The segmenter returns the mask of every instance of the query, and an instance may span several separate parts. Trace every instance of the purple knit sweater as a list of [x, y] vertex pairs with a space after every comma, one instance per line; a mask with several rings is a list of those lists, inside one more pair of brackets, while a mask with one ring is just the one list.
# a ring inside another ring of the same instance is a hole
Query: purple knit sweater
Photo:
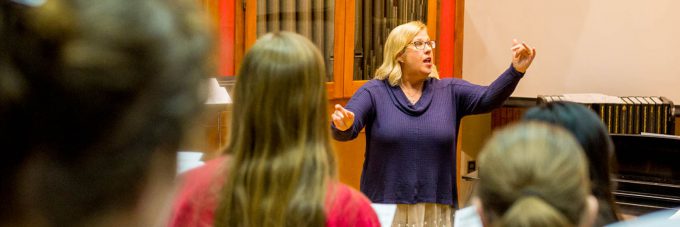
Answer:
[[361, 191], [375, 203], [395, 203], [400, 204], [435, 203], [453, 205], [456, 200], [455, 193], [455, 156], [457, 132], [461, 120], [465, 115], [484, 113], [500, 106], [511, 95], [523, 74], [517, 71], [511, 66], [489, 86], [480, 86], [458, 79], [436, 79], [428, 78], [425, 82], [420, 100], [415, 105], [411, 105], [399, 86], [390, 86], [387, 80], [370, 80], [356, 92], [345, 107], [356, 115], [352, 128], [341, 132], [331, 123], [332, 134], [335, 139], [345, 141], [355, 139], [366, 125], [366, 150], [360, 185]]

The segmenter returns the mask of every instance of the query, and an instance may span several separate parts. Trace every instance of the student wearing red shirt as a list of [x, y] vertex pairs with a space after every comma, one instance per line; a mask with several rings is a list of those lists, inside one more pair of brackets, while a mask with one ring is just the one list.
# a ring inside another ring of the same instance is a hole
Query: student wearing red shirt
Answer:
[[266, 35], [259, 39], [246, 55], [240, 69], [235, 89], [230, 145], [226, 148], [226, 156], [209, 162], [204, 166], [190, 172], [186, 175], [175, 205], [170, 225], [175, 226], [379, 226], [376, 214], [370, 206], [369, 200], [360, 193], [339, 182], [336, 177], [336, 167], [328, 127], [327, 100], [325, 86], [325, 68], [321, 54], [309, 40], [295, 33], [281, 32]]

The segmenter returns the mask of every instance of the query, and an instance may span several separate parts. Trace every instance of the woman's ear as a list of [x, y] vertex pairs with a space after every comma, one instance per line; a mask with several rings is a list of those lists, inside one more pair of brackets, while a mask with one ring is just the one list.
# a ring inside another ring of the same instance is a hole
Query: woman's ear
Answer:
[[594, 196], [590, 195], [586, 198], [586, 209], [584, 209], [579, 225], [579, 227], [589, 227], [594, 226], [597, 215], [598, 207], [599, 205], [597, 200]]
[[484, 209], [481, 201], [479, 197], [475, 196], [472, 199], [472, 203], [476, 210], [479, 216], [482, 223], [482, 226], [490, 226], [486, 217], [484, 213]]
[[402, 51], [398, 53], [396, 59], [398, 63], [404, 63], [404, 51]]

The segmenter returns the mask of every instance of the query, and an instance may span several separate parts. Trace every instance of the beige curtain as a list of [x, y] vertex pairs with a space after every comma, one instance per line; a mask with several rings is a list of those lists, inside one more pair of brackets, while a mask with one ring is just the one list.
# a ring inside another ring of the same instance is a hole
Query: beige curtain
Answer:
[[318, 46], [326, 62], [328, 81], [332, 80], [333, 63], [334, 19], [334, 9], [335, 5], [334, 0], [258, 0], [257, 19], [257, 37], [269, 32], [282, 31], [289, 31], [298, 33], [308, 38]]
[[375, 71], [382, 63], [383, 59], [383, 47], [389, 33], [393, 28], [399, 25], [410, 21], [417, 20], [427, 23], [427, 0], [356, 0], [355, 11], [356, 11], [355, 18], [356, 22], [355, 31], [355, 43], [354, 80], [368, 80], [372, 78]]

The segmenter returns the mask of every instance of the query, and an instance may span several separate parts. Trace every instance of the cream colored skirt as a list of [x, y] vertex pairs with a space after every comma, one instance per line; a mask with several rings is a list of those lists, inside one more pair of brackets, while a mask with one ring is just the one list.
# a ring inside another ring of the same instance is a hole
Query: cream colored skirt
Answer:
[[397, 204], [397, 210], [391, 227], [452, 227], [452, 207], [448, 205], [432, 203], [419, 203], [417, 204]]

